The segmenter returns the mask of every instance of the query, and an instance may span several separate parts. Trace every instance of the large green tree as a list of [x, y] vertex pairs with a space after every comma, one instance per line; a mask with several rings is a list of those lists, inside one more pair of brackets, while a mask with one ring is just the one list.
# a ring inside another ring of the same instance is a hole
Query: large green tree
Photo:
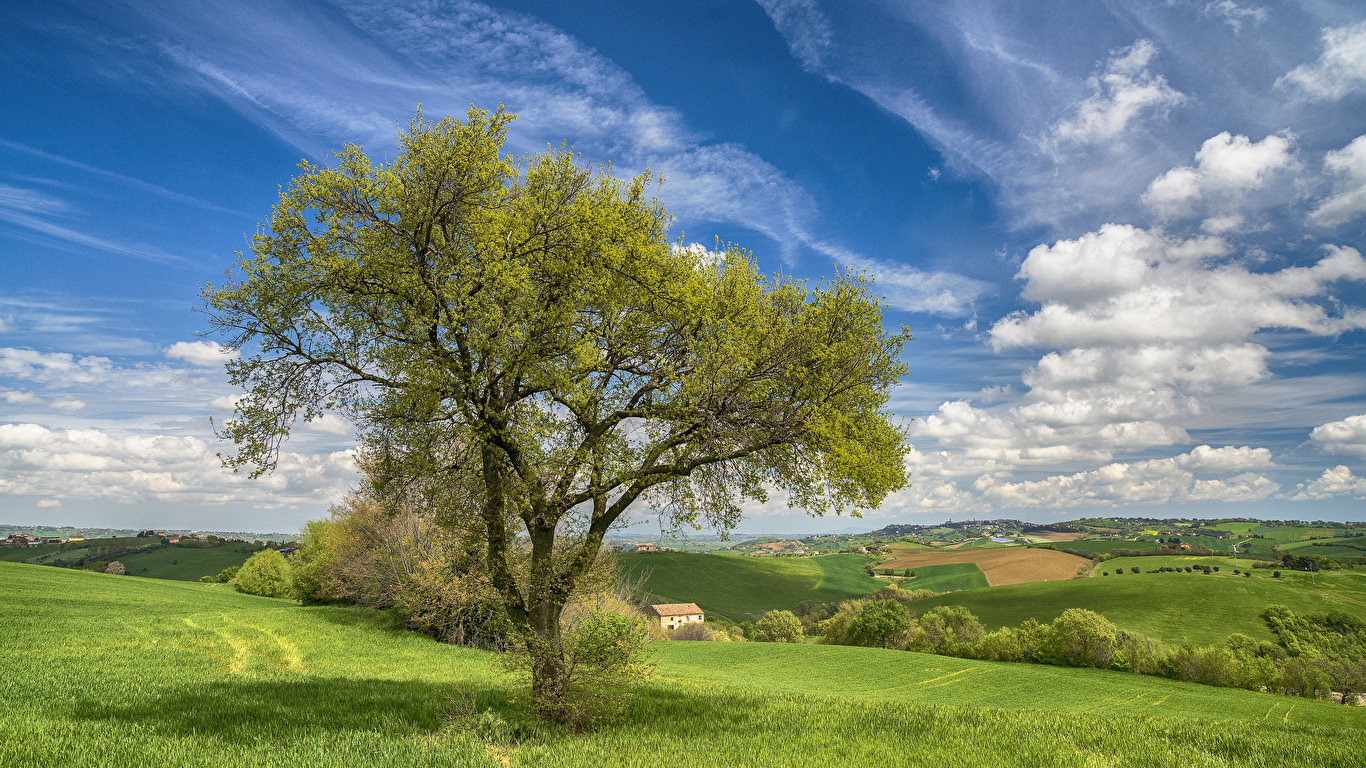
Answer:
[[270, 472], [295, 421], [336, 411], [356, 423], [370, 481], [383, 492], [424, 494], [433, 508], [483, 530], [488, 577], [533, 657], [533, 691], [549, 718], [566, 683], [560, 614], [598, 557], [604, 535], [636, 503], [658, 513], [667, 525], [735, 526], [744, 501], [781, 491], [789, 503], [816, 515], [872, 507], [906, 482], [903, 435], [885, 410], [889, 391], [907, 370], [900, 357], [908, 332], [885, 333], [879, 304], [861, 275], [845, 271], [817, 285], [762, 273], [747, 252], [730, 247], [719, 253], [680, 247], [668, 239], [669, 215], [650, 194], [650, 174], [622, 182], [563, 149], [521, 157], [502, 153], [511, 114], [470, 110], [465, 119], [412, 120], [391, 163], [374, 163], [358, 146], [346, 145], [330, 168], [304, 164], [226, 283], [203, 288], [208, 320], [242, 356], [227, 365], [232, 382], [246, 392], [219, 433], [238, 448], [224, 464]]

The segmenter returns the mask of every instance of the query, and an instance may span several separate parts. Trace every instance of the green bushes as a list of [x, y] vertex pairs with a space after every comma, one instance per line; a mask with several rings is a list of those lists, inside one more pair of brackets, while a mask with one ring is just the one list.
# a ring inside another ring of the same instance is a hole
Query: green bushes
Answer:
[[852, 644], [867, 647], [896, 647], [903, 642], [910, 625], [910, 614], [903, 604], [894, 600], [870, 600], [864, 602], [848, 626], [848, 636]]
[[1082, 609], [1068, 609], [1047, 625], [1028, 618], [1017, 628], [1005, 627], [987, 634], [978, 618], [962, 606], [937, 606], [916, 618], [898, 601], [865, 599], [845, 602], [833, 616], [818, 625], [822, 643], [912, 650], [955, 657], [1094, 668], [1154, 675], [1214, 686], [1267, 691], [1314, 698], [1337, 697], [1349, 704], [1366, 691], [1366, 623], [1349, 614], [1301, 615], [1284, 606], [1270, 606], [1262, 615], [1279, 642], [1257, 641], [1243, 634], [1232, 634], [1223, 645], [1198, 646], [1188, 643], [1173, 649], [1164, 649], [1148, 637], [1120, 629], [1099, 613]]
[[244, 593], [277, 598], [291, 597], [294, 595], [290, 568], [283, 555], [272, 549], [266, 549], [250, 557], [241, 568], [237, 575], [237, 590]]
[[753, 640], [759, 642], [770, 642], [801, 643], [803, 639], [803, 630], [801, 622], [791, 611], [769, 611], [755, 625]]

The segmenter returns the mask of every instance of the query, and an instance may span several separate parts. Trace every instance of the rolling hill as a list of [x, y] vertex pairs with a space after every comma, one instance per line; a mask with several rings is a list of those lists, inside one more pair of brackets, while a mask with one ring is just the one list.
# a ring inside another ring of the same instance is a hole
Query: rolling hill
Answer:
[[[224, 586], [126, 577], [0, 562], [6, 600], [0, 602], [0, 663], [13, 672], [0, 678], [0, 762], [28, 766], [370, 766], [649, 766], [676, 763], [684, 745], [688, 766], [902, 766], [1127, 765], [1172, 766], [1359, 765], [1366, 757], [1366, 709], [1101, 671], [989, 663], [874, 649], [729, 643], [659, 643], [655, 681], [644, 686], [623, 715], [581, 735], [534, 723], [492, 654], [448, 645], [388, 627], [378, 614], [241, 595]], [[450, 716], [467, 700], [498, 728], [490, 730]]]

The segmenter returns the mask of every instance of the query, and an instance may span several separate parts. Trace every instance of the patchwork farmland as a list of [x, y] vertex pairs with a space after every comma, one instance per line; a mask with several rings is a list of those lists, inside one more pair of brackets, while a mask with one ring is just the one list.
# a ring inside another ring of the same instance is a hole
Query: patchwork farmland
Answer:
[[880, 569], [907, 569], [948, 564], [972, 563], [981, 570], [990, 586], [995, 586], [1070, 579], [1090, 568], [1091, 562], [1085, 558], [1051, 549], [1019, 547], [947, 550], [900, 549], [894, 546], [887, 548], [895, 554], [876, 565]]

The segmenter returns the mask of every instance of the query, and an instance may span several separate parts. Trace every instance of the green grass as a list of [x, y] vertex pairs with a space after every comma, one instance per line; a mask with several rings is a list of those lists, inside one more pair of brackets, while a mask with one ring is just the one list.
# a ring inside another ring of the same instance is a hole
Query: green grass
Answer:
[[[918, 613], [937, 605], [962, 605], [977, 615], [988, 627], [1015, 626], [1028, 617], [1049, 622], [1068, 608], [1086, 608], [1102, 614], [1119, 626], [1173, 644], [1188, 640], [1201, 644], [1222, 643], [1230, 633], [1239, 632], [1261, 639], [1273, 639], [1259, 616], [1268, 604], [1281, 603], [1307, 613], [1324, 613], [1335, 609], [1366, 618], [1366, 570], [1320, 572], [1312, 582], [1308, 574], [1283, 571], [1283, 578], [1273, 580], [1270, 569], [1256, 569], [1252, 578], [1232, 575], [1232, 559], [1216, 557], [1165, 557], [1116, 558], [1101, 564], [1092, 578], [1002, 586], [954, 593], [916, 601], [910, 605]], [[1221, 572], [1207, 576], [1202, 573], [1146, 573], [1159, 566], [1177, 567], [1197, 564], [1220, 565]], [[1114, 576], [1114, 570], [1123, 565], [1126, 574]], [[1143, 571], [1138, 574], [1127, 573], [1135, 565]], [[1108, 577], [1098, 575], [1103, 569], [1112, 572]]]
[[986, 577], [977, 565], [970, 563], [962, 564], [946, 564], [913, 568], [915, 577], [906, 581], [901, 585], [906, 589], [927, 589], [937, 592], [945, 592], [983, 588], [989, 586]]
[[[1, 563], [0, 664], [12, 672], [0, 677], [0, 764], [20, 766], [338, 766], [545, 766], [854, 766], [1356, 766], [1366, 759], [1366, 709], [1105, 672], [987, 663], [870, 649], [725, 643], [662, 643], [656, 676], [622, 717], [580, 737], [532, 723], [489, 654], [450, 646], [386, 627], [361, 610], [308, 606], [238, 594], [224, 587]], [[491, 739], [446, 724], [440, 715], [450, 699], [468, 693], [512, 725], [516, 740]]]
[[855, 555], [830, 555], [807, 558], [769, 558], [665, 552], [622, 555], [619, 569], [632, 578], [646, 577], [642, 587], [658, 602], [693, 602], [710, 614], [738, 622], [759, 616], [770, 610], [792, 609], [805, 600], [838, 601], [863, 596], [885, 587], [887, 583], [867, 576], [862, 569], [871, 561]]
[[233, 566], [241, 566], [250, 555], [264, 548], [248, 544], [230, 544], [212, 548], [197, 549], [174, 546], [126, 556], [120, 558], [128, 575], [165, 579], [196, 581], [203, 575], [215, 576], [224, 569]]

